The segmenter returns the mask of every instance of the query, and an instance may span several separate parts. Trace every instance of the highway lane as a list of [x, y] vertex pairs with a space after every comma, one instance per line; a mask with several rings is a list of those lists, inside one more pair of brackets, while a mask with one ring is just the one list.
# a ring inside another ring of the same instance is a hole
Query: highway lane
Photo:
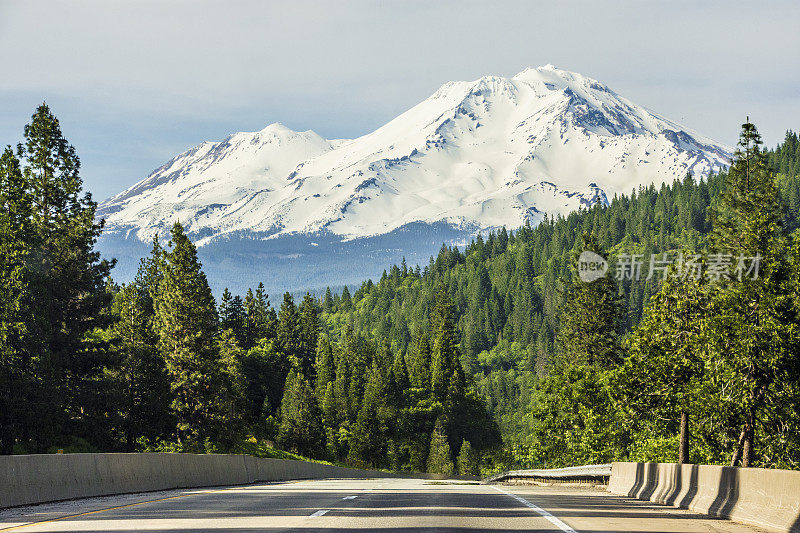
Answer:
[[327, 531], [342, 532], [363, 531], [452, 532], [503, 531], [567, 532], [575, 531], [608, 532], [644, 531], [669, 533], [698, 532], [751, 533], [759, 530], [727, 521], [713, 519], [685, 511], [610, 495], [602, 490], [564, 487], [502, 486], [401, 479], [371, 479], [367, 480], [323, 480], [260, 484], [238, 487], [185, 490], [84, 500], [0, 512], [0, 531], [39, 532], [83, 531], [90, 532], [119, 531], [133, 532], [178, 531], [207, 533], [273, 531]]

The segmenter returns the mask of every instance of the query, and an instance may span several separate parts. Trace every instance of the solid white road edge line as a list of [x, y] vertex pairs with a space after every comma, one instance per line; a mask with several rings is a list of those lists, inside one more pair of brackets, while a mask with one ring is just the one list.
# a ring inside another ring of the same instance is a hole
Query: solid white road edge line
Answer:
[[513, 498], [522, 504], [530, 508], [553, 524], [561, 530], [567, 533], [577, 533], [576, 531], [559, 519], [543, 509], [523, 498], [493, 485], [494, 489]]
[[324, 510], [319, 510], [309, 515], [309, 518], [313, 518], [320, 517], [329, 512], [329, 509], [322, 509]]

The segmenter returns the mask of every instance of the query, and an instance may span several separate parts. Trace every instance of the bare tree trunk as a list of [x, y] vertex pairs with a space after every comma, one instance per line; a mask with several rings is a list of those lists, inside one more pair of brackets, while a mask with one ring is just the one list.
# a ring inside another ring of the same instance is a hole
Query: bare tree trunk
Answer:
[[743, 445], [745, 438], [746, 429], [747, 428], [743, 427], [741, 432], [735, 449], [731, 461], [730, 466], [735, 467], [738, 463], [741, 458]]
[[681, 414], [679, 447], [678, 464], [683, 464], [688, 462], [689, 446], [689, 416], [686, 411], [682, 411]]
[[751, 467], [754, 459], [753, 449], [754, 433], [754, 415], [751, 409], [748, 413], [743, 432], [745, 436], [743, 443], [742, 462], [742, 467], [745, 468]]

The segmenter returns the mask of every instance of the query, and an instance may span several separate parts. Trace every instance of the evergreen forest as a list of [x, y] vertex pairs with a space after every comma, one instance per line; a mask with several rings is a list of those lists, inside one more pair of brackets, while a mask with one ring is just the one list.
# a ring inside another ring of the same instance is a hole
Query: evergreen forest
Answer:
[[[43, 103], [24, 128], [22, 143], [3, 149], [0, 166], [0, 454], [108, 451], [230, 452], [279, 457], [299, 457], [381, 469], [477, 475], [509, 468], [551, 467], [628, 460], [800, 468], [800, 139], [791, 130], [775, 149], [764, 148], [755, 125], [745, 122], [730, 169], [701, 179], [688, 175], [673, 183], [646, 186], [568, 216], [476, 236], [466, 247], [445, 246], [425, 265], [392, 265], [377, 279], [315, 296], [267, 295], [261, 285], [241, 295], [212, 294], [195, 247], [179, 223], [142, 258], [136, 278], [121, 284], [113, 279], [114, 259], [101, 257], [95, 247], [104, 225], [95, 218], [96, 202], [83, 189], [79, 159], [49, 107]], [[607, 270], [594, 281], [583, 281], [579, 265], [585, 250], [607, 259]]]

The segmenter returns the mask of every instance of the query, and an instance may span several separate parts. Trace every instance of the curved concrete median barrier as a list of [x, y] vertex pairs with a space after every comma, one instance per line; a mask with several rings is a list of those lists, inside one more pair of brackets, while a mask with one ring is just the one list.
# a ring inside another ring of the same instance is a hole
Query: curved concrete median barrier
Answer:
[[738, 468], [721, 466], [618, 462], [613, 464], [608, 490], [613, 493], [680, 507], [778, 531], [800, 531], [800, 471], [752, 468]]
[[262, 458], [241, 455], [148, 453], [102, 453], [96, 454], [32, 455], [0, 456], [0, 508], [87, 497], [182, 488], [244, 484], [262, 481], [276, 481], [292, 479], [393, 477], [393, 474], [379, 471], [352, 469], [311, 462]]

